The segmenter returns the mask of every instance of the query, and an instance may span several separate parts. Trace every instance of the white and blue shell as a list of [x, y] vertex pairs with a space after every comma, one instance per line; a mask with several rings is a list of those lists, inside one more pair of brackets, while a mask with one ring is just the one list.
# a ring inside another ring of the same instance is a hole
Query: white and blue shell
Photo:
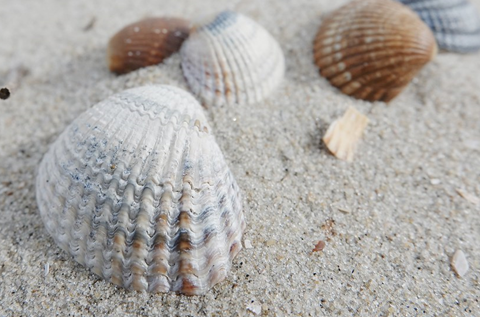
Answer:
[[73, 256], [75, 260], [106, 280], [129, 289], [157, 292], [176, 292], [192, 295], [205, 293], [208, 289], [225, 278], [231, 266], [231, 262], [241, 248], [241, 237], [245, 226], [240, 191], [213, 136], [199, 103], [187, 92], [171, 86], [145, 86], [124, 91], [101, 102], [74, 120], [51, 146], [40, 164], [36, 184], [36, 195], [40, 213], [47, 230], [60, 247]]
[[236, 12], [226, 11], [216, 16], [213, 21], [196, 27], [182, 46], [181, 51], [183, 73], [193, 93], [201, 98], [206, 105], [216, 105], [249, 104], [258, 103], [269, 95], [283, 80], [285, 68], [284, 55], [277, 41], [261, 26], [250, 18]]
[[418, 14], [421, 18], [432, 30], [436, 38], [439, 47], [446, 50], [463, 53], [473, 52], [480, 49], [480, 16], [476, 8], [467, 0], [397, 0], [408, 6]]

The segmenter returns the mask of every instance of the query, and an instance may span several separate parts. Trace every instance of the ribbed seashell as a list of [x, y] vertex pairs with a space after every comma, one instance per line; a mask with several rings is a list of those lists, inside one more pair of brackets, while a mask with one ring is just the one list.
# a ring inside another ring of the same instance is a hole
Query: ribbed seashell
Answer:
[[216, 16], [212, 22], [195, 27], [190, 36], [184, 43], [181, 49], [182, 67], [184, 75], [192, 91], [208, 105], [243, 104], [257, 103], [265, 98], [279, 85], [283, 78], [285, 66], [283, 53], [277, 41], [260, 25], [244, 15], [235, 12], [225, 11]]
[[111, 38], [108, 45], [107, 59], [110, 70], [118, 74], [124, 74], [142, 67], [159, 64], [166, 58], [180, 49], [183, 42], [188, 36], [190, 29], [190, 23], [183, 19], [168, 17], [155, 17], [141, 20], [124, 27]]
[[74, 120], [51, 146], [41, 162], [36, 183], [36, 194], [40, 213], [47, 230], [61, 248], [73, 256], [75, 260], [103, 278], [125, 288], [153, 292], [178, 292], [191, 295], [204, 293], [211, 287], [225, 278], [231, 266], [231, 262], [241, 248], [241, 237], [245, 226], [239, 189], [211, 132], [200, 105], [189, 93], [171, 86], [148, 86], [127, 90], [101, 102]]
[[480, 48], [480, 15], [474, 5], [467, 0], [398, 0], [417, 12], [421, 18], [433, 31], [439, 47], [446, 50], [464, 53], [478, 51]]
[[408, 84], [418, 71], [436, 55], [437, 49], [434, 37], [430, 30], [418, 17], [415, 13], [400, 3], [390, 0], [354, 0], [331, 14], [321, 25], [314, 41], [314, 58], [322, 76], [326, 77], [332, 85], [338, 88], [344, 93], [353, 97], [370, 101], [389, 101], [399, 94]]

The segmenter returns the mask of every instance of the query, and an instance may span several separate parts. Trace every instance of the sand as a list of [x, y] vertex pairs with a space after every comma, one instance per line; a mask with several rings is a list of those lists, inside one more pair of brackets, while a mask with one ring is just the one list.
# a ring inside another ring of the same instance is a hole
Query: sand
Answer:
[[[10, 69], [23, 65], [29, 71], [9, 100], [0, 101], [0, 316], [150, 316], [333, 316], [480, 316], [480, 207], [457, 192], [480, 196], [480, 53], [465, 55], [443, 52], [423, 70], [401, 95], [389, 104], [364, 102], [344, 96], [320, 77], [312, 59], [312, 41], [323, 16], [346, 1], [309, 1], [92, 1], [1, 1], [0, 6], [0, 79], [4, 80]], [[150, 15], [173, 15], [191, 18], [213, 14], [224, 9], [234, 9], [250, 16], [268, 29], [281, 45], [286, 57], [287, 69], [284, 82], [271, 98], [255, 106], [212, 108], [206, 110], [217, 140], [243, 192], [248, 225], [244, 237], [245, 247], [235, 260], [227, 279], [203, 296], [188, 297], [174, 294], [150, 294], [125, 291], [105, 282], [83, 268], [57, 247], [44, 228], [37, 209], [34, 184], [37, 166], [48, 146], [76, 116], [99, 101], [123, 89], [151, 83], [167, 83], [188, 89], [181, 73], [179, 55], [174, 55], [163, 65], [146, 68], [123, 76], [114, 76], [106, 68], [105, 47], [109, 37], [126, 24]], [[329, 124], [341, 115], [351, 105], [368, 116], [370, 122], [352, 164], [340, 161], [328, 153], [321, 139]], [[470, 269], [463, 278], [457, 277], [449, 264], [457, 248], [465, 253]], [[311, 252], [320, 239], [326, 242], [322, 252]]]

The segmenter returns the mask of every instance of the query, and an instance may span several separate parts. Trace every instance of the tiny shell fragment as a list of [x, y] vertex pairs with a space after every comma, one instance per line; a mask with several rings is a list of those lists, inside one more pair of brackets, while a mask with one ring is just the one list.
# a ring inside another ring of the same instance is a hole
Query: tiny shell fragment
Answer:
[[107, 56], [110, 70], [118, 74], [124, 74], [140, 68], [161, 63], [163, 60], [179, 50], [184, 40], [188, 37], [190, 29], [190, 25], [188, 21], [179, 18], [165, 17], [155, 17], [141, 20], [126, 26], [114, 35], [109, 42]]
[[359, 112], [353, 107], [349, 107], [343, 116], [343, 117], [333, 122], [328, 129], [323, 138], [324, 142], [328, 148], [337, 158], [351, 162], [353, 158], [356, 147], [368, 123], [368, 118]]
[[463, 277], [467, 272], [469, 268], [469, 266], [465, 255], [462, 250], [457, 250], [453, 256], [451, 260], [451, 265], [456, 274], [460, 277]]
[[325, 241], [321, 240], [315, 245], [315, 246], [313, 250], [312, 251], [312, 252], [316, 252], [323, 251], [323, 249], [324, 249], [326, 245]]

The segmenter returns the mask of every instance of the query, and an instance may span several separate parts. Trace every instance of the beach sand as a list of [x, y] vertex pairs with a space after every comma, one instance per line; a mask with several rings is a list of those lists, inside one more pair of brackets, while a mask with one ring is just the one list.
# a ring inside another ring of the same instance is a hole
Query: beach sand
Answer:
[[[465, 55], [442, 52], [424, 68], [402, 94], [389, 104], [356, 100], [342, 94], [321, 77], [313, 62], [312, 41], [323, 17], [347, 1], [252, 1], [53, 1], [2, 1], [0, 5], [0, 79], [5, 79], [10, 70], [22, 67], [29, 70], [8, 100], [0, 100], [0, 316], [253, 316], [478, 316], [480, 312], [480, 206], [461, 196], [459, 189], [480, 198], [480, 53]], [[202, 296], [129, 292], [103, 281], [74, 262], [69, 255], [59, 249], [44, 228], [35, 200], [36, 168], [48, 147], [70, 122], [86, 109], [116, 92], [145, 84], [171, 84], [188, 90], [180, 68], [180, 57], [177, 53], [161, 65], [149, 67], [121, 76], [111, 75], [106, 66], [106, 45], [110, 37], [123, 26], [147, 16], [171, 15], [197, 19], [226, 9], [232, 9], [248, 15], [266, 28], [279, 42], [285, 54], [287, 67], [284, 81], [268, 100], [253, 106], [220, 107], [205, 109], [216, 139], [243, 193], [247, 225], [243, 240], [249, 248], [244, 248], [235, 259], [227, 279]], [[338, 160], [327, 151], [321, 139], [329, 124], [342, 115], [349, 106], [354, 106], [370, 120], [353, 162], [349, 163]], [[456, 277], [449, 261], [458, 248], [465, 253], [470, 269], [463, 278]], [[319, 240], [326, 241], [323, 252], [311, 252]]]

